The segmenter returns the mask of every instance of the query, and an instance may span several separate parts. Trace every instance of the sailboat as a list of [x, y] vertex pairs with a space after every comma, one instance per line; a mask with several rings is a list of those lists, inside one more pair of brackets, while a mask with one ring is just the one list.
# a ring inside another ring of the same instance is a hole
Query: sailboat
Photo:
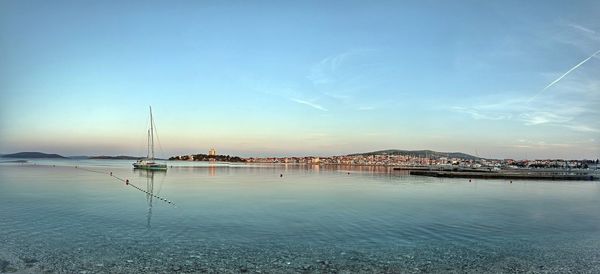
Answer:
[[167, 165], [165, 164], [156, 163], [154, 157], [154, 125], [151, 105], [150, 107], [150, 128], [148, 131], [148, 150], [146, 159], [141, 159], [134, 163], [133, 164], [134, 169], [155, 170], [160, 170], [167, 171]]

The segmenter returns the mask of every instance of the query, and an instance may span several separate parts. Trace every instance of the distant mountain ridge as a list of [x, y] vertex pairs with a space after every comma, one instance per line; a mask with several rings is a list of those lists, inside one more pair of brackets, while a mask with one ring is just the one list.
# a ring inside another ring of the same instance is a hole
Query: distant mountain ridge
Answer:
[[[426, 157], [437, 158], [445, 157], [452, 158], [457, 158], [471, 160], [483, 159], [483, 158], [460, 152], [440, 152], [429, 150], [407, 150], [389, 149], [387, 150], [382, 150], [370, 152], [348, 154], [348, 156], [360, 156], [383, 155], [401, 155], [413, 157], [419, 157], [428, 158]], [[57, 154], [51, 154], [39, 152], [19, 152], [17, 153], [0, 155], [0, 157], [7, 158], [48, 158], [71, 159], [110, 159], [133, 160], [143, 159], [145, 157], [127, 156], [123, 155], [117, 156], [81, 156], [67, 157]], [[212, 156], [212, 157], [219, 161], [244, 161], [238, 157], [231, 157], [222, 155]], [[197, 154], [193, 159], [204, 160], [209, 160], [210, 156], [202, 154]], [[186, 159], [180, 159], [187, 156], [179, 156], [175, 157], [172, 157], [168, 160], [188, 160]], [[167, 160], [165, 159], [155, 159], [158, 160]]]
[[7, 154], [3, 155], [0, 157], [9, 158], [59, 158], [66, 159], [68, 158], [57, 154], [50, 154], [39, 152], [17, 152], [19, 153]]
[[444, 157], [465, 159], [472, 160], [483, 159], [479, 157], [460, 152], [440, 152], [429, 150], [406, 150], [390, 149], [388, 150], [384, 150], [362, 153], [349, 154], [348, 156], [360, 156], [383, 155], [401, 155], [415, 157], [421, 157], [428, 158], [426, 157], [439, 158]]
[[89, 156], [88, 159], [111, 159], [130, 160], [135, 160], [144, 159], [145, 157], [128, 156], [124, 155], [114, 156], [107, 156], [101, 155], [103, 156]]
[[[39, 152], [19, 152], [17, 153], [0, 155], [0, 157], [7, 158], [43, 158], [66, 159], [72, 159], [76, 160], [91, 159], [127, 160], [133, 160], [144, 159], [145, 157], [128, 156], [124, 155], [114, 156], [107, 156], [103, 155], [99, 156], [73, 156], [67, 157], [57, 154], [51, 154]], [[157, 159], [155, 160], [165, 160], [163, 159]]]

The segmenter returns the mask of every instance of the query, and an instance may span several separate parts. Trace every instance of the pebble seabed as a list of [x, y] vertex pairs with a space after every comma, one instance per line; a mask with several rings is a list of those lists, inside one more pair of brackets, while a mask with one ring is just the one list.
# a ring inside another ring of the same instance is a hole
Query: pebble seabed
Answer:
[[0, 242], [0, 272], [9, 273], [15, 272], [20, 273], [425, 273], [600, 273], [600, 242], [595, 240], [571, 242], [565, 245], [546, 245], [539, 247], [526, 243], [498, 248], [474, 245], [441, 247], [434, 244], [408, 247], [401, 247], [372, 250], [291, 244], [264, 243], [247, 246], [234, 246], [216, 242], [191, 242], [186, 245], [172, 245], [161, 243], [131, 240], [115, 242], [106, 237], [101, 243], [90, 246], [72, 246], [68, 243], [58, 246], [53, 243], [51, 247], [42, 242], [25, 245], [14, 240], [4, 239]]

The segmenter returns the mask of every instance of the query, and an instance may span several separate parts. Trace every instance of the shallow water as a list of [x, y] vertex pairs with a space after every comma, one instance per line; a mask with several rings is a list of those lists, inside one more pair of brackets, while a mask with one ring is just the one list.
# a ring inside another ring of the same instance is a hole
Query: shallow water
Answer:
[[[557, 272], [600, 272], [600, 184], [596, 182], [525, 181], [446, 179], [411, 176], [381, 168], [367, 168], [254, 165], [174, 162], [167, 172], [150, 173], [131, 170], [131, 161], [109, 160], [34, 160], [27, 163], [0, 163], [0, 271], [42, 272], [255, 272]], [[108, 172], [128, 180], [134, 185], [172, 201], [173, 205], [146, 194], [110, 176]]]

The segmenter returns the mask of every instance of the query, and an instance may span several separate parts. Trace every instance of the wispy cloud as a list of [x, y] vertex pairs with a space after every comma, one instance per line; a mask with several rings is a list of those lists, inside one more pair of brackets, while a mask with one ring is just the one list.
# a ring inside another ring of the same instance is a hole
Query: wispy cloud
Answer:
[[559, 20], [557, 29], [555, 25], [552, 29], [552, 33], [548, 33], [548, 35], [544, 36], [550, 38], [555, 41], [564, 44], [569, 45], [582, 52], [588, 53], [597, 48], [600, 40], [600, 33], [594, 29], [594, 28], [570, 21]]
[[[583, 52], [590, 54], [564, 72], [553, 74], [547, 77], [552, 77], [547, 84], [533, 96], [527, 96], [528, 91], [506, 93], [506, 95], [498, 95], [493, 97], [473, 98], [471, 104], [463, 104], [451, 107], [452, 111], [469, 115], [474, 120], [503, 120], [517, 122], [523, 125], [533, 127], [560, 128], [583, 135], [597, 134], [600, 130], [600, 122], [597, 118], [600, 112], [600, 79], [597, 78], [599, 63], [593, 61], [600, 60], [600, 51], [597, 46], [600, 39], [600, 33], [594, 29], [577, 23], [561, 21], [558, 26], [563, 28], [557, 32], [553, 39], [558, 42], [567, 44], [572, 47], [573, 52]], [[532, 144], [517, 144], [521, 146], [532, 146]]]
[[566, 80], [559, 89], [540, 100], [529, 102], [528, 98], [513, 92], [504, 97], [498, 96], [482, 98], [476, 98], [474, 102], [469, 105], [455, 106], [448, 108], [452, 111], [468, 115], [475, 120], [485, 120], [496, 121], [503, 120], [517, 122], [525, 126], [538, 127], [560, 127], [573, 132], [578, 132], [582, 134], [597, 134], [600, 130], [600, 122], [597, 118], [600, 112], [600, 93], [598, 89], [600, 85], [600, 79], [596, 79], [585, 74], [577, 74], [571, 79]]
[[320, 61], [311, 68], [308, 76], [307, 77], [313, 84], [318, 85], [330, 84], [338, 81], [339, 73], [341, 69], [349, 59], [353, 56], [359, 55], [373, 50], [361, 49], [353, 49], [344, 52], [326, 57]]
[[336, 74], [339, 68], [344, 62], [345, 59], [349, 57], [352, 53], [351, 50], [343, 53], [331, 56], [326, 57], [312, 67], [307, 78], [311, 81], [316, 85], [320, 85], [327, 84], [335, 82]]
[[[586, 133], [600, 132], [598, 128], [598, 122], [593, 118], [595, 115], [594, 103], [587, 104], [565, 100], [557, 103], [548, 101], [535, 105], [502, 103], [502, 102], [486, 105], [485, 104], [469, 107], [455, 106], [450, 108], [452, 111], [469, 115], [472, 119], [479, 120], [490, 120], [494, 121], [505, 120], [521, 122], [525, 126], [556, 126], [565, 128], [571, 130]], [[516, 102], [513, 99], [508, 102]], [[500, 113], [499, 109], [503, 110]]]
[[584, 36], [588, 39], [598, 41], [600, 40], [600, 34], [594, 30], [584, 26], [571, 22], [566, 22], [563, 24], [570, 28], [575, 30], [580, 34]]
[[389, 86], [387, 83], [382, 87], [385, 81], [388, 81], [393, 70], [390, 66], [389, 57], [386, 53], [375, 49], [355, 48], [325, 57], [311, 66], [306, 77], [312, 85], [310, 88], [319, 95], [315, 96], [288, 96], [291, 98], [313, 98], [317, 97], [330, 102], [334, 102], [339, 105], [344, 109], [352, 109], [361, 111], [365, 111], [375, 109], [377, 105], [383, 104], [379, 100], [377, 96], [364, 97], [364, 93], [376, 93], [382, 90]]
[[594, 143], [594, 139], [579, 139], [573, 140], [568, 143], [552, 141], [534, 140], [526, 139], [522, 139], [517, 142], [519, 143], [512, 145], [508, 146], [517, 146], [522, 145], [530, 147], [546, 148], [557, 147], [573, 147], [581, 145], [588, 146]]
[[518, 148], [523, 149], [521, 148], [540, 149], [561, 148], [566, 148], [573, 147], [577, 144], [567, 143], [548, 143], [544, 141], [519, 140], [519, 143], [506, 145], [506, 147]]
[[325, 96], [338, 100], [345, 101], [351, 99], [352, 97], [348, 95], [344, 94], [335, 93], [331, 92], [323, 92], [322, 94]]
[[596, 34], [596, 32], [595, 31], [583, 26], [578, 24], [572, 23], [568, 22], [570, 23], [566, 23], [566, 25], [570, 27], [585, 33], [590, 34]]
[[299, 99], [295, 98], [290, 98], [290, 100], [300, 104], [306, 105], [315, 109], [323, 111], [327, 111], [329, 110], [320, 105], [315, 103]]
[[524, 121], [525, 125], [531, 125], [550, 124], [548, 123], [556, 124], [560, 124], [568, 122], [574, 118], [568, 116], [564, 116], [555, 114], [556, 113], [547, 112], [539, 111], [541, 112], [523, 113], [518, 117], [523, 121]]
[[574, 125], [566, 125], [566, 127], [576, 131], [583, 132], [600, 132], [600, 129], [596, 128], [581, 124], [576, 124]]
[[511, 118], [510, 114], [499, 113], [495, 113], [484, 110], [480, 110], [475, 107], [469, 107], [471, 108], [463, 107], [456, 106], [451, 108], [453, 111], [461, 113], [468, 114], [474, 119], [479, 120], [502, 120]]

